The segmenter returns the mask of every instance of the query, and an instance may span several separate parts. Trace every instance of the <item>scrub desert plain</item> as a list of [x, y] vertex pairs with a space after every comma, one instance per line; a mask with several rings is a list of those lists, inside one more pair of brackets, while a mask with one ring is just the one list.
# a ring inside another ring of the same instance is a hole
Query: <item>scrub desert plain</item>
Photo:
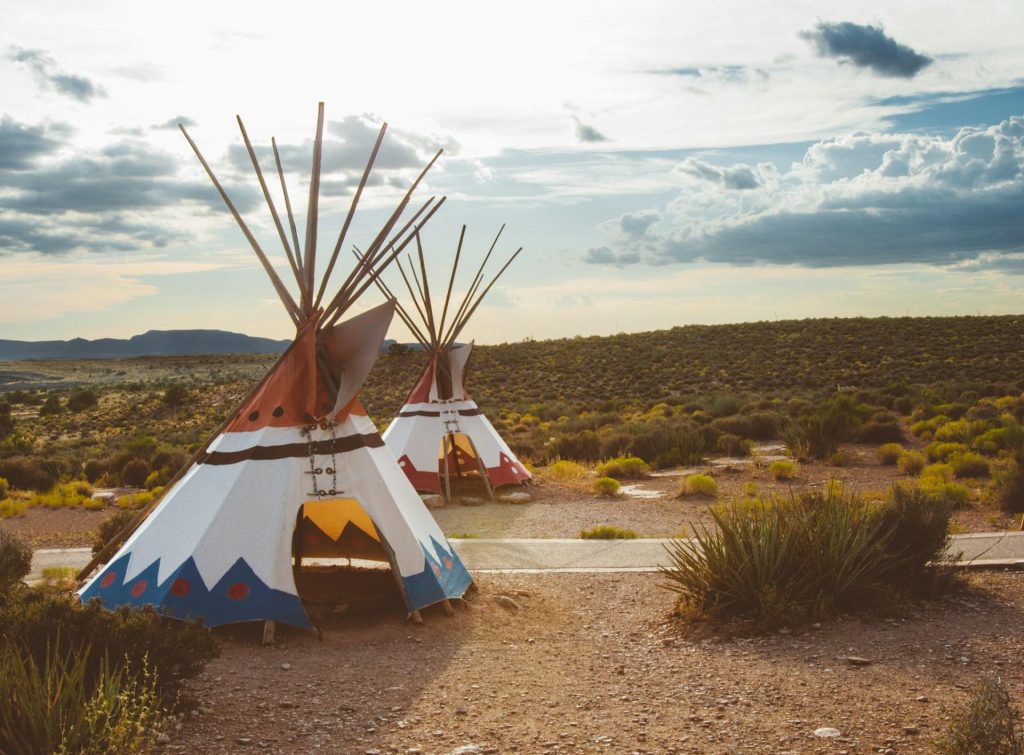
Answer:
[[[478, 589], [448, 617], [440, 609], [424, 611], [424, 625], [405, 624], [397, 596], [316, 612], [324, 637], [279, 626], [275, 646], [262, 647], [260, 626], [218, 627], [219, 656], [185, 686], [195, 703], [163, 724], [157, 749], [186, 752], [379, 753], [566, 752], [935, 752], [937, 739], [981, 679], [999, 678], [1017, 704], [1024, 698], [1024, 574], [1006, 569], [962, 572], [933, 598], [900, 597], [858, 613], [845, 610], [794, 622], [711, 621], [677, 609], [662, 573], [477, 574]], [[466, 387], [514, 450], [535, 472], [528, 500], [488, 502], [473, 494], [432, 510], [448, 537], [565, 538], [606, 525], [618, 536], [673, 537], [715, 528], [709, 509], [841, 489], [867, 502], [884, 502], [897, 484], [953, 508], [949, 528], [954, 533], [1016, 530], [1021, 522], [1014, 435], [1024, 415], [1024, 317], [828, 319], [675, 328], [669, 331], [477, 347]], [[0, 503], [0, 526], [42, 547], [90, 545], [104, 522], [143, 503], [167, 481], [273, 361], [273, 356], [2, 362], [0, 472], [10, 487]], [[380, 359], [360, 395], [382, 430], [423, 368], [422, 354], [395, 346]], [[600, 474], [617, 478], [626, 493], [599, 495], [594, 482]], [[710, 478], [710, 487], [684, 482], [698, 473]]]

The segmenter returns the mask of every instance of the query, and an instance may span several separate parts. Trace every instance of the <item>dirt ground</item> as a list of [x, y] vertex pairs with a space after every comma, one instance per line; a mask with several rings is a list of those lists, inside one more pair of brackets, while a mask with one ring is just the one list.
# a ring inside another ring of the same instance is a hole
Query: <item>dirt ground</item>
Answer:
[[[529, 503], [485, 503], [481, 505], [450, 505], [432, 510], [435, 518], [449, 537], [467, 536], [487, 538], [555, 538], [578, 537], [581, 530], [604, 524], [634, 530], [642, 537], [669, 537], [692, 532], [695, 524], [709, 522], [708, 507], [717, 501], [706, 497], [676, 498], [683, 470], [672, 470], [640, 480], [622, 482], [635, 487], [640, 495], [623, 495], [616, 498], [601, 498], [590, 491], [590, 480], [567, 484], [545, 478], [542, 471], [533, 484], [523, 489], [531, 495]], [[875, 446], [848, 445], [842, 448], [850, 462], [841, 468], [817, 462], [800, 464], [797, 476], [791, 481], [774, 481], [766, 465], [738, 459], [733, 465], [718, 463], [710, 470], [719, 485], [718, 501], [747, 498], [752, 494], [785, 496], [807, 488], [821, 488], [830, 478], [840, 481], [846, 488], [862, 493], [883, 495], [896, 480], [908, 479], [893, 466], [882, 466], [875, 459]], [[114, 506], [101, 510], [31, 508], [22, 516], [0, 520], [0, 528], [9, 529], [32, 540], [36, 547], [74, 547], [91, 545], [98, 525], [117, 510]], [[956, 532], [974, 532], [1016, 529], [1021, 521], [1003, 514], [998, 508], [984, 502], [987, 479], [961, 481], [972, 491], [972, 504], [953, 513]], [[481, 489], [477, 499], [482, 502], [485, 495]]]
[[[325, 620], [322, 642], [313, 633], [279, 628], [276, 647], [261, 647], [258, 627], [221, 628], [222, 653], [192, 685], [202, 708], [170, 731], [164, 751], [219, 753], [476, 753], [928, 753], [950, 710], [967, 699], [967, 688], [984, 675], [1000, 675], [1018, 702], [1024, 697], [1024, 574], [1004, 571], [973, 574], [974, 591], [967, 598], [905, 607], [900, 614], [864, 620], [840, 619], [818, 627], [757, 637], [685, 636], [669, 618], [672, 597], [657, 574], [589, 575], [482, 575], [479, 589], [451, 618], [431, 608], [422, 626], [404, 624], [398, 604]], [[814, 735], [822, 727], [836, 728], [840, 735], [831, 739]]]

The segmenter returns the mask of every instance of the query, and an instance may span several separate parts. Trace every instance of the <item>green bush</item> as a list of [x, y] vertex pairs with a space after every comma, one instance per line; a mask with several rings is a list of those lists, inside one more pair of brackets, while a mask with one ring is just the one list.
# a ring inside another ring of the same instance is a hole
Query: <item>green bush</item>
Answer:
[[904, 433], [895, 416], [889, 416], [883, 419], [873, 419], [863, 424], [857, 432], [857, 437], [861, 442], [874, 444], [879, 443], [900, 442], [904, 440]]
[[72, 646], [58, 635], [45, 649], [41, 659], [25, 645], [15, 642], [0, 646], [0, 753], [74, 753], [78, 755], [130, 755], [151, 751], [161, 718], [160, 704], [157, 693], [158, 678], [149, 670], [145, 660], [139, 674], [123, 662], [103, 657], [95, 667], [88, 646]]
[[0, 499], [7, 497], [10, 491], [10, 487], [8, 482], [6, 478], [0, 477]]
[[92, 552], [95, 556], [138, 515], [138, 511], [130, 509], [121, 509], [100, 524], [92, 546]]
[[22, 490], [30, 490], [40, 492], [47, 491], [57, 483], [57, 477], [36, 460], [23, 458], [11, 458], [0, 461], [0, 475], [9, 481], [12, 487]]
[[970, 452], [963, 453], [955, 453], [949, 456], [948, 461], [953, 470], [954, 476], [958, 478], [967, 478], [988, 477], [990, 473], [990, 466], [988, 460], [984, 457], [978, 454]]
[[724, 433], [718, 437], [716, 444], [718, 450], [730, 457], [745, 457], [751, 454], [753, 445], [751, 441], [729, 433]]
[[949, 543], [949, 528], [952, 506], [948, 500], [931, 495], [925, 490], [898, 484], [892, 486], [888, 499], [875, 510], [882, 524], [882, 531], [890, 533], [884, 544], [894, 567], [890, 579], [896, 583], [911, 582], [922, 578], [926, 564], [941, 559]]
[[930, 444], [924, 449], [929, 461], [947, 462], [950, 456], [956, 453], [966, 453], [969, 449], [967, 445], [961, 443], [951, 442], [942, 442], [936, 441]]
[[188, 397], [188, 388], [180, 383], [175, 383], [167, 387], [162, 397], [162, 401], [167, 405], [175, 408], [183, 406], [186, 402]]
[[599, 476], [620, 479], [630, 479], [646, 477], [651, 469], [643, 460], [637, 457], [619, 457], [609, 459], [597, 466], [596, 471]]
[[587, 530], [581, 530], [578, 536], [582, 539], [635, 539], [639, 537], [636, 531], [609, 525], [600, 525]]
[[879, 463], [883, 465], [896, 465], [899, 457], [905, 449], [898, 443], [893, 442], [881, 445], [876, 451], [876, 457]]
[[124, 484], [133, 487], [143, 487], [151, 471], [147, 462], [140, 459], [133, 459], [126, 464], [122, 470], [121, 475], [121, 479]]
[[555, 480], [564, 482], [583, 479], [589, 476], [589, 470], [583, 465], [573, 461], [567, 460], [558, 460], [548, 465], [544, 471], [544, 476]]
[[1005, 511], [1012, 513], [1019, 513], [1024, 512], [1024, 465], [1015, 458], [997, 481], [995, 490], [997, 499]]
[[11, 587], [22, 580], [30, 573], [33, 553], [31, 547], [28, 542], [8, 530], [0, 530], [0, 596], [10, 591]]
[[602, 476], [595, 480], [592, 487], [593, 491], [600, 496], [605, 497], [614, 497], [620, 494], [620, 483], [612, 477]]
[[591, 430], [586, 430], [576, 433], [560, 435], [546, 448], [549, 459], [571, 459], [580, 461], [591, 462], [598, 460], [601, 455], [601, 442], [597, 433]]
[[889, 599], [893, 589], [918, 587], [924, 567], [944, 547], [949, 513], [922, 499], [895, 498], [881, 507], [868, 504], [837, 486], [827, 486], [825, 491], [804, 493], [787, 499], [733, 503], [713, 508], [714, 529], [698, 526], [694, 542], [673, 541], [669, 549], [672, 564], [663, 570], [671, 589], [680, 595], [679, 612], [685, 616], [707, 615], [713, 618], [747, 618], [769, 625], [790, 624], [848, 610], [862, 610]]
[[717, 497], [719, 491], [717, 482], [711, 476], [703, 474], [693, 474], [684, 478], [677, 494], [680, 497], [691, 496], [702, 496], [714, 498]]
[[98, 404], [98, 397], [91, 389], [79, 389], [71, 393], [67, 401], [67, 409], [76, 413], [95, 406]]
[[951, 714], [944, 734], [937, 743], [937, 752], [941, 755], [1020, 755], [1024, 750], [1024, 737], [1016, 730], [1021, 713], [1014, 707], [1007, 687], [998, 679], [985, 678], [975, 686], [970, 697], [962, 709]]
[[900, 454], [897, 461], [897, 465], [900, 472], [909, 476], [916, 476], [920, 474], [927, 462], [926, 457], [918, 451], [908, 450]]
[[54, 395], [50, 395], [39, 408], [39, 414], [41, 417], [46, 416], [51, 416], [59, 414], [63, 411], [63, 407], [58, 396]]
[[182, 683], [199, 673], [207, 662], [220, 653], [214, 637], [202, 624], [162, 617], [149, 607], [142, 610], [123, 607], [115, 611], [105, 610], [96, 599], [85, 606], [73, 604], [64, 595], [28, 590], [10, 594], [0, 604], [0, 626], [4, 626], [7, 637], [16, 638], [31, 652], [38, 667], [46, 666], [47, 648], [56, 647], [61, 636], [75, 639], [76, 647], [87, 650], [86, 684], [91, 685], [104, 662], [125, 659], [132, 674], [139, 680], [147, 663], [158, 675], [158, 691], [164, 704], [174, 704], [182, 691]]
[[721, 417], [712, 421], [710, 426], [724, 434], [730, 434], [753, 440], [770, 440], [775, 437], [778, 430], [779, 418], [777, 414], [766, 412], [755, 412], [749, 414]]
[[769, 464], [768, 470], [773, 478], [780, 481], [787, 480], [791, 480], [795, 478], [798, 472], [798, 466], [793, 462], [788, 460], [778, 459]]

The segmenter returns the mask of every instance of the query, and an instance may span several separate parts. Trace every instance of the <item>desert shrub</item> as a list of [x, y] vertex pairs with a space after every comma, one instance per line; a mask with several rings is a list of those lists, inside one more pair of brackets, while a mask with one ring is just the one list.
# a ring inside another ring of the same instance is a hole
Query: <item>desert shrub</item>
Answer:
[[637, 457], [617, 457], [605, 461], [597, 466], [596, 471], [599, 476], [620, 479], [642, 478], [649, 474], [650, 468], [643, 460]]
[[36, 460], [22, 458], [13, 458], [0, 461], [0, 475], [7, 479], [12, 487], [24, 490], [31, 490], [39, 492], [46, 491], [53, 487], [57, 480], [56, 476]]
[[918, 489], [925, 495], [936, 502], [954, 509], [964, 507], [970, 502], [971, 492], [964, 486], [957, 483], [945, 481], [935, 478], [919, 481]]
[[697, 527], [695, 542], [673, 541], [669, 549], [672, 564], [662, 571], [669, 580], [668, 588], [680, 594], [679, 611], [683, 615], [719, 618], [748, 618], [769, 625], [789, 624], [848, 610], [862, 610], [891, 599], [892, 590], [918, 586], [917, 576], [945, 543], [948, 512], [936, 509], [931, 502], [893, 500], [879, 508], [833, 485], [823, 491], [805, 493], [785, 499], [733, 503], [712, 508], [715, 528]]
[[0, 751], [11, 753], [75, 753], [79, 755], [129, 755], [151, 751], [161, 718], [156, 677], [144, 663], [141, 674], [134, 674], [121, 662], [103, 657], [97, 669], [92, 670], [88, 649], [72, 645], [69, 640], [57, 637], [40, 660], [19, 643], [11, 643], [0, 648], [0, 698], [5, 702], [0, 708]]
[[876, 457], [879, 463], [883, 465], [895, 465], [900, 455], [904, 450], [903, 446], [895, 442], [882, 444], [876, 451]]
[[879, 520], [848, 496], [817, 493], [781, 500], [736, 503], [712, 508], [715, 529], [699, 526], [694, 534], [696, 542], [674, 540], [669, 548], [671, 565], [663, 570], [670, 589], [680, 594], [680, 612], [694, 616], [707, 614], [714, 618], [747, 618], [769, 625], [789, 624], [826, 615], [833, 611], [862, 606], [865, 598], [878, 588], [891, 565], [883, 544], [887, 538]]
[[559, 481], [569, 481], [585, 479], [590, 473], [588, 469], [583, 465], [573, 461], [567, 460], [558, 460], [548, 465], [544, 471], [544, 476]]
[[662, 421], [646, 423], [626, 429], [634, 434], [625, 452], [642, 459], [657, 468], [699, 463], [705, 453], [712, 447], [716, 433], [707, 428], [698, 428], [691, 425]]
[[961, 709], [952, 713], [942, 736], [936, 744], [939, 755], [1020, 755], [1024, 750], [1024, 740], [1017, 728], [1021, 713], [1014, 707], [1007, 687], [999, 679], [983, 678], [973, 689], [970, 697]]
[[1013, 461], [996, 481], [995, 488], [995, 497], [1005, 511], [1012, 513], [1024, 512], [1024, 467], [1019, 460], [1015, 459]]
[[39, 416], [50, 416], [60, 414], [64, 409], [58, 396], [51, 395], [43, 402], [39, 409]]
[[846, 453], [840, 450], [830, 455], [827, 462], [830, 466], [841, 467], [848, 466], [850, 461]]
[[552, 459], [571, 459], [581, 461], [592, 462], [598, 460], [601, 456], [601, 442], [599, 436], [593, 430], [586, 430], [576, 433], [559, 435], [547, 448], [548, 457]]
[[579, 534], [581, 539], [637, 539], [638, 533], [633, 530], [610, 525], [599, 525], [587, 530], [581, 530]]
[[939, 482], [951, 482], [953, 478], [953, 469], [951, 465], [942, 463], [936, 463], [924, 467], [920, 474], [920, 484]]
[[1001, 450], [1011, 450], [1014, 439], [1014, 435], [1010, 428], [1005, 427], [993, 428], [974, 438], [971, 444], [971, 449], [989, 455], [995, 455]]
[[618, 495], [620, 490], [620, 483], [614, 477], [602, 476], [595, 480], [592, 487], [593, 491], [598, 495], [604, 497], [614, 497]]
[[989, 461], [979, 454], [968, 452], [951, 454], [948, 458], [948, 463], [952, 468], [955, 477], [960, 478], [988, 477], [990, 473]]
[[948, 500], [931, 495], [921, 489], [898, 484], [892, 486], [888, 499], [878, 507], [876, 512], [882, 524], [882, 530], [891, 534], [885, 542], [885, 547], [891, 558], [893, 565], [891, 580], [911, 582], [920, 578], [926, 565], [941, 558], [949, 543], [949, 524], [952, 506]]
[[98, 404], [98, 397], [91, 389], [79, 389], [72, 392], [67, 399], [67, 409], [76, 413], [95, 406]]
[[984, 433], [987, 429], [987, 423], [982, 420], [967, 420], [959, 419], [944, 424], [935, 431], [935, 440], [942, 442], [960, 443], [969, 446], [974, 439]]
[[18, 516], [22, 516], [28, 507], [27, 501], [19, 499], [4, 498], [0, 500], [0, 519]]
[[900, 442], [904, 440], [904, 433], [896, 418], [890, 415], [885, 419], [872, 419], [862, 425], [857, 433], [858, 440], [865, 443], [879, 443]]
[[140, 459], [133, 459], [127, 463], [121, 471], [121, 481], [126, 485], [133, 487], [141, 487], [145, 485], [145, 482], [151, 471], [148, 463]]
[[55, 485], [47, 492], [33, 494], [28, 500], [29, 506], [41, 506], [51, 508], [77, 507], [83, 505], [91, 499], [91, 486], [82, 480], [65, 483], [59, 483]]
[[935, 441], [926, 446], [925, 452], [929, 460], [944, 462], [954, 453], [963, 453], [969, 450], [967, 445], [960, 443]]
[[711, 426], [723, 433], [727, 433], [754, 440], [769, 440], [775, 437], [778, 430], [779, 416], [773, 413], [767, 412], [755, 412], [749, 414], [721, 417], [712, 421]]
[[0, 530], [0, 595], [6, 594], [14, 584], [18, 583], [30, 573], [32, 560], [32, 549], [28, 542], [8, 530]]
[[908, 450], [900, 454], [897, 461], [897, 465], [901, 473], [911, 476], [916, 476], [920, 474], [927, 462], [926, 457], [918, 451]]
[[719, 394], [712, 397], [705, 407], [707, 412], [715, 417], [724, 417], [736, 414], [740, 409], [742, 403], [737, 397], [725, 394]]
[[0, 499], [7, 497], [10, 491], [10, 487], [8, 482], [6, 478], [0, 477]]
[[171, 407], [181, 407], [186, 403], [188, 396], [188, 391], [187, 387], [179, 383], [174, 383], [166, 388], [162, 397], [162, 402]]
[[790, 480], [794, 478], [798, 471], [798, 466], [793, 462], [788, 460], [778, 459], [770, 464], [768, 470], [774, 479], [779, 480]]
[[46, 664], [47, 649], [56, 646], [61, 636], [73, 638], [77, 646], [87, 652], [86, 684], [90, 686], [105, 662], [125, 662], [132, 676], [141, 681], [146, 662], [158, 675], [158, 690], [162, 703], [173, 704], [177, 700], [184, 681], [197, 675], [207, 662], [220, 653], [213, 635], [200, 623], [162, 617], [149, 607], [141, 610], [124, 607], [111, 611], [104, 609], [96, 599], [85, 606], [74, 604], [63, 595], [29, 589], [0, 603], [0, 625], [6, 626], [7, 637], [17, 637], [40, 667]]
[[138, 513], [137, 511], [128, 509], [121, 509], [100, 524], [92, 546], [92, 550], [93, 556], [97, 554], [130, 523], [134, 520]]
[[91, 483], [95, 483], [107, 472], [107, 466], [102, 461], [95, 459], [90, 459], [84, 463], [83, 471], [85, 478]]
[[927, 419], [916, 421], [910, 426], [911, 433], [922, 440], [929, 440], [934, 437], [935, 432], [938, 428], [951, 421], [950, 417], [940, 414]]
[[714, 498], [717, 497], [719, 491], [717, 482], [711, 476], [703, 474], [693, 474], [684, 478], [679, 488], [677, 495], [681, 497], [690, 496], [702, 496]]
[[752, 451], [752, 443], [751, 441], [729, 433], [724, 433], [718, 437], [716, 443], [717, 447], [720, 451], [728, 456], [735, 457], [745, 457], [750, 455]]

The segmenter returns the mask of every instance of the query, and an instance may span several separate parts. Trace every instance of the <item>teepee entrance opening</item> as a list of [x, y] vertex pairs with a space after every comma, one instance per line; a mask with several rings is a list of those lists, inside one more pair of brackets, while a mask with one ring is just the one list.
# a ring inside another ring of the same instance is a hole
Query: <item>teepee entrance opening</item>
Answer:
[[335, 613], [344, 613], [350, 606], [401, 605], [401, 593], [394, 580], [389, 557], [379, 532], [373, 521], [355, 498], [314, 500], [299, 507], [292, 542], [292, 553], [295, 582], [299, 597], [316, 624], [321, 625]]
[[438, 449], [438, 473], [444, 483], [445, 495], [450, 500], [453, 495], [484, 493], [493, 500], [493, 491], [481, 457], [469, 435], [461, 432], [451, 432], [442, 435]]

